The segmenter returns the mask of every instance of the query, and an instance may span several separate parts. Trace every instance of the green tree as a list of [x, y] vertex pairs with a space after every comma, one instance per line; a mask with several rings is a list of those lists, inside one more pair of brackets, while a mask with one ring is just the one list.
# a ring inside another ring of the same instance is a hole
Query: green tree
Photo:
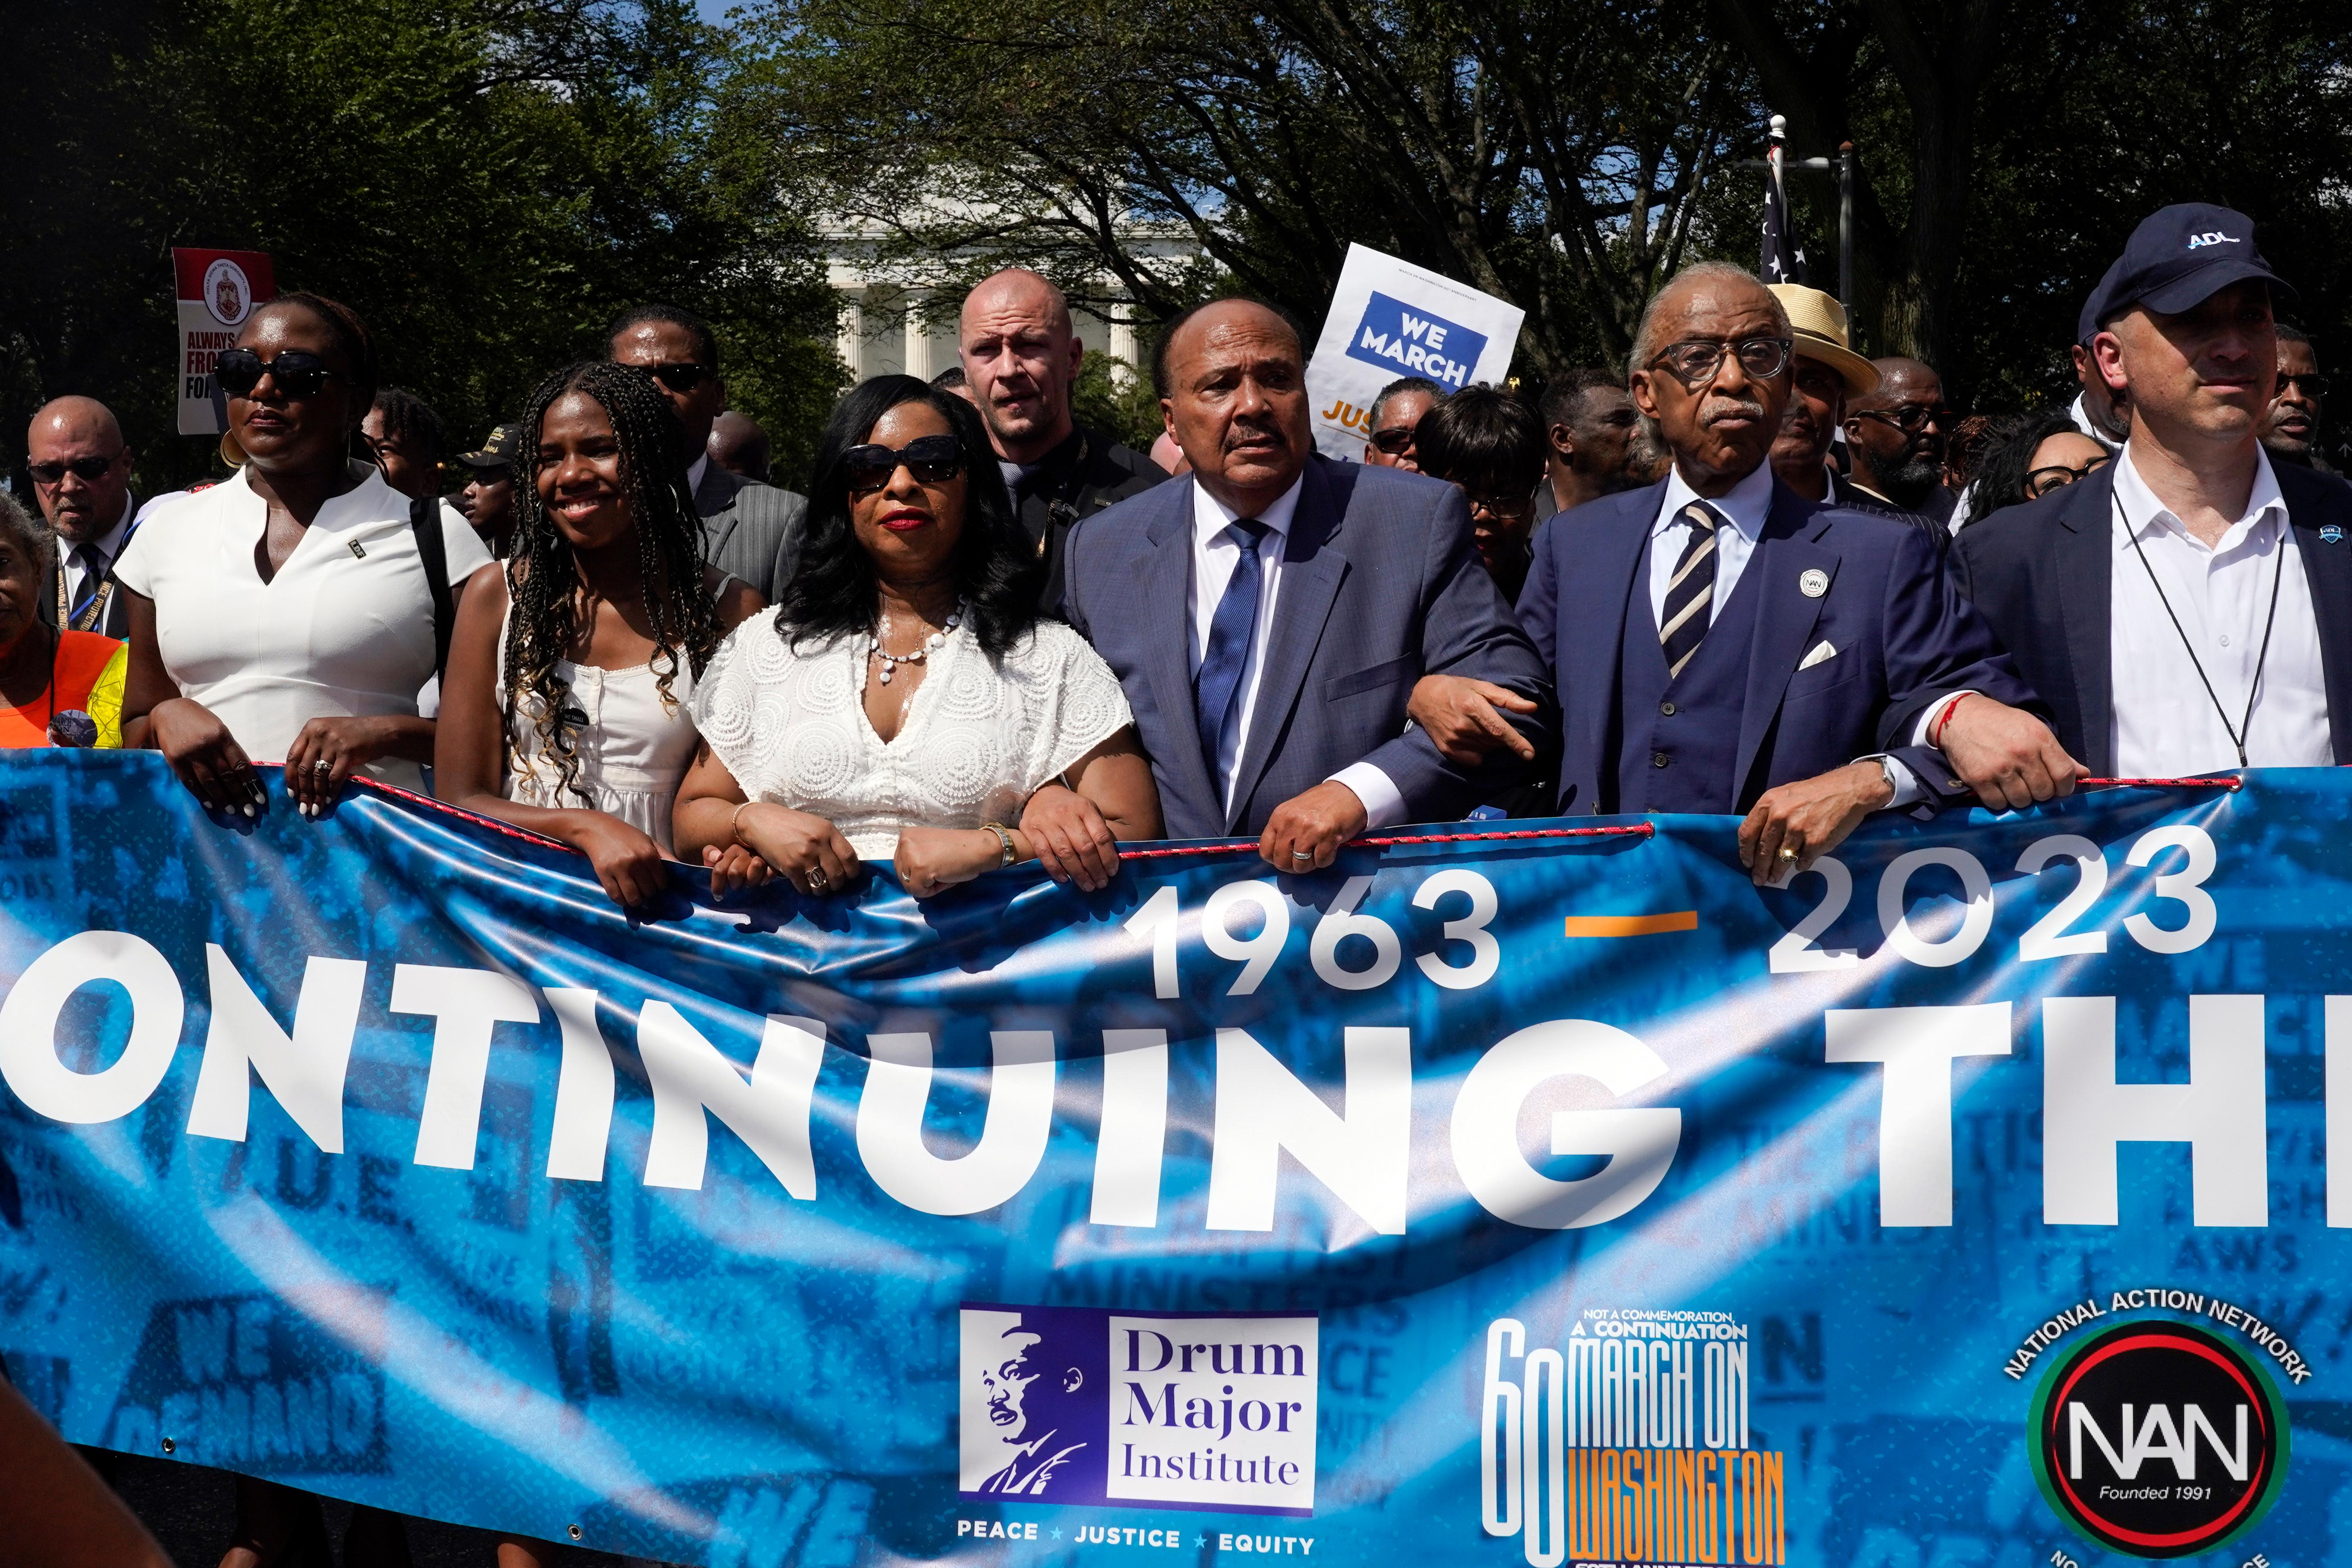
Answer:
[[[840, 374], [831, 354], [832, 304], [809, 238], [727, 115], [728, 38], [698, 23], [688, 0], [213, 0], [142, 7], [118, 28], [96, 81], [117, 123], [77, 122], [99, 142], [67, 144], [59, 161], [68, 179], [102, 191], [104, 223], [61, 218], [52, 232], [57, 275], [7, 301], [14, 402], [84, 390], [118, 407], [142, 449], [144, 485], [170, 484], [208, 466], [207, 447], [172, 437], [170, 246], [227, 246], [271, 252], [280, 285], [334, 295], [357, 308], [378, 336], [387, 378], [425, 395], [462, 440], [515, 411], [534, 382], [568, 360], [602, 352], [601, 327], [620, 306], [655, 297], [702, 310], [720, 328], [739, 402], [772, 426], [786, 470], [804, 458]], [[20, 447], [20, 418], [0, 438]]]

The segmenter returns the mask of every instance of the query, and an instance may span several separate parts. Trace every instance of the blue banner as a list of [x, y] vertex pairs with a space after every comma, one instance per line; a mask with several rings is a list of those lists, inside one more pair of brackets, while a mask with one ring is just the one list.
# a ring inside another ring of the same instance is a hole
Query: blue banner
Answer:
[[1142, 858], [1096, 896], [1012, 870], [918, 904], [879, 869], [856, 897], [804, 900], [782, 886], [719, 903], [686, 870], [673, 907], [625, 918], [565, 852], [435, 807], [368, 791], [307, 822], [277, 792], [258, 821], [209, 819], [153, 757], [44, 750], [0, 762], [0, 1349], [8, 1376], [75, 1441], [249, 1473], [385, 1508], [689, 1564], [1129, 1563], [2054, 1564], [2172, 1558], [2285, 1568], [2352, 1557], [2352, 1146], [2332, 1160], [2331, 1091], [2352, 1095], [2352, 779], [2326, 771], [2252, 773], [2241, 790], [2110, 791], [2016, 815], [1876, 819], [1790, 889], [1758, 890], [1738, 865], [1731, 819], [1658, 816], [1606, 835], [1412, 842], [1348, 850], [1328, 873], [1276, 877], [1250, 852]]

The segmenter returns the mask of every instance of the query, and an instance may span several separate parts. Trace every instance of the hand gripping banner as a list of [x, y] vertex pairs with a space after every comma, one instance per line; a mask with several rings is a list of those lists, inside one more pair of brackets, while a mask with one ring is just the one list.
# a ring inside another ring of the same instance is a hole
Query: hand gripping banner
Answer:
[[1349, 849], [1328, 873], [1282, 878], [1245, 852], [1142, 855], [1097, 896], [1008, 871], [919, 905], [877, 871], [855, 898], [693, 897], [625, 919], [570, 856], [509, 831], [370, 789], [307, 823], [278, 795], [258, 822], [210, 821], [154, 758], [48, 750], [0, 763], [0, 1347], [8, 1376], [75, 1441], [253, 1474], [387, 1508], [677, 1563], [741, 1568], [895, 1563], [1807, 1564], [2327, 1563], [2352, 1552], [2352, 1154], [2328, 1113], [2352, 1079], [2352, 779], [2335, 772], [2254, 773], [2241, 788], [2104, 791], [2020, 815], [1876, 819], [1787, 890], [1757, 890], [1738, 864], [1730, 818], [1654, 817], [1605, 835], [1406, 842]]

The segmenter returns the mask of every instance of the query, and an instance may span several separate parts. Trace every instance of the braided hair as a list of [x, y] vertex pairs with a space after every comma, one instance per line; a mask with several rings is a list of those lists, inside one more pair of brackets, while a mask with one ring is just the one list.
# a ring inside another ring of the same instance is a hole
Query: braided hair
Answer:
[[604, 409], [617, 438], [622, 487], [632, 517], [647, 614], [656, 647], [651, 662], [666, 710], [677, 706], [671, 689], [682, 653], [694, 677], [700, 678], [721, 638], [715, 597], [706, 582], [702, 528], [688, 483], [682, 432], [667, 399], [644, 372], [602, 361], [578, 363], [548, 378], [533, 392], [520, 421], [512, 553], [505, 567], [511, 603], [504, 645], [506, 743], [512, 758], [517, 714], [528, 716], [541, 741], [535, 756], [520, 758], [525, 776], [536, 776], [536, 760], [556, 767], [562, 792], [578, 793], [577, 727], [583, 721], [556, 667], [580, 631], [575, 554], [541, 500], [536, 479], [540, 432], [550, 408], [572, 392], [590, 396]]

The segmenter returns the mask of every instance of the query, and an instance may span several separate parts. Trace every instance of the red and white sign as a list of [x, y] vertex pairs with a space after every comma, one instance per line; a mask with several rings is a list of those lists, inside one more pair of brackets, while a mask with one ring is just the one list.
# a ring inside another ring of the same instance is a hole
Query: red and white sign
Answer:
[[211, 374], [215, 354], [233, 344], [238, 330], [254, 309], [276, 297], [271, 260], [267, 253], [174, 247], [173, 252], [180, 340], [177, 403], [179, 434], [218, 437], [226, 428], [225, 405], [215, 397]]

